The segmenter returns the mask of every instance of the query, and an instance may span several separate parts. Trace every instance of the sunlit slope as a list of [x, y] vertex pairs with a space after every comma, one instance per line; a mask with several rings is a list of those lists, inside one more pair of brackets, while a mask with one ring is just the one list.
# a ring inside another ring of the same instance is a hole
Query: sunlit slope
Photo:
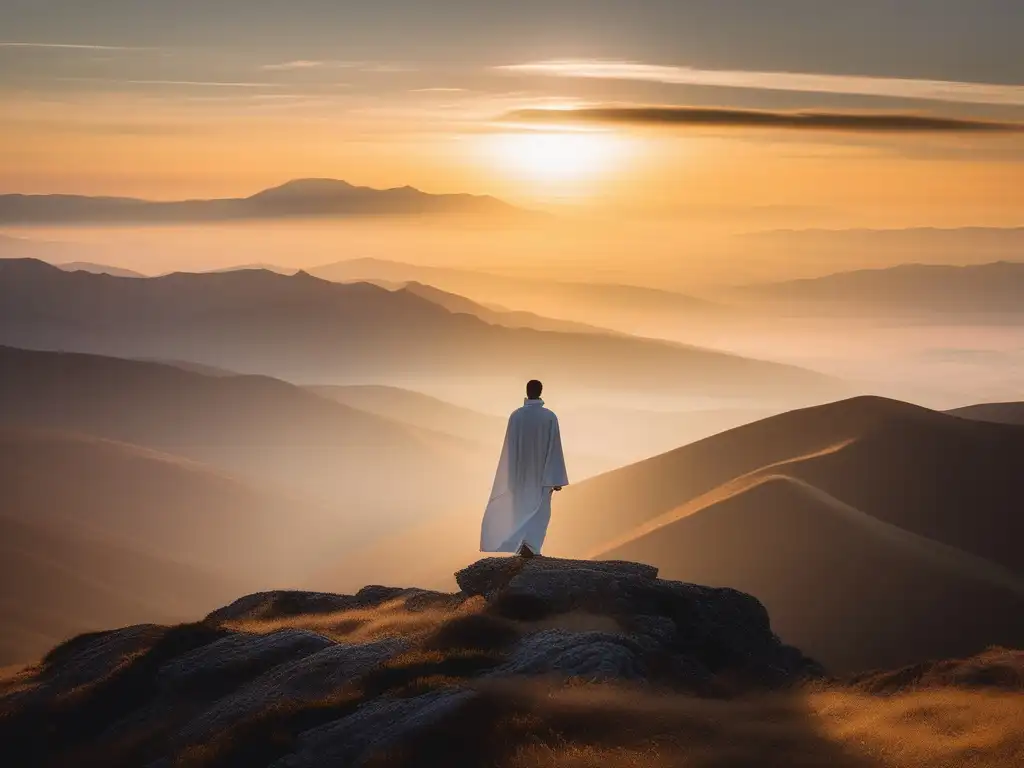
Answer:
[[[256, 490], [235, 479], [196, 464], [129, 445], [64, 433], [0, 428], [0, 623], [4, 627], [0, 644], [0, 662], [28, 660], [60, 640], [83, 631], [140, 622], [181, 620], [244, 591], [298, 582], [317, 550], [315, 531], [294, 502]], [[287, 518], [294, 536], [281, 535]]]
[[769, 610], [775, 631], [836, 671], [886, 667], [976, 652], [994, 643], [1014, 647], [1024, 643], [1024, 576], [992, 563], [883, 522], [803, 482], [784, 475], [767, 475], [722, 489], [718, 495], [663, 519], [601, 553], [601, 558], [624, 558], [656, 564], [665, 578], [727, 586], [755, 594]]
[[[235, 578], [244, 578], [268, 585], [294, 580], [305, 571], [311, 550], [309, 537], [317, 531], [315, 518], [292, 499], [267, 493], [235, 478], [190, 461], [119, 442], [54, 431], [4, 428], [0, 429], [0, 485], [4, 490], [0, 517], [86, 535], [114, 544]], [[285, 519], [297, 535], [283, 538]]]
[[231, 580], [149, 553], [143, 553], [74, 530], [0, 517], [0, 641], [0, 665], [32, 661], [54, 645], [80, 633], [139, 623], [181, 621], [236, 594], [243, 582]]
[[896, 401], [865, 397], [787, 413], [738, 428], [566, 489], [557, 500], [548, 546], [551, 554], [580, 554], [600, 548], [658, 517], [747, 474], [769, 470], [797, 478], [883, 521], [996, 562], [1013, 570], [1024, 571], [1024, 556], [1016, 543], [1024, 539], [1024, 518], [1015, 513], [1024, 499], [1024, 472], [1019, 471], [1024, 450], [1024, 428], [972, 422]]
[[462, 439], [486, 444], [502, 440], [506, 423], [504, 418], [483, 413], [424, 394], [407, 389], [383, 385], [359, 385], [337, 386], [326, 385], [307, 387], [314, 393], [356, 409], [439, 433], [452, 435]]
[[[454, 436], [422, 430], [330, 401], [285, 382], [255, 376], [209, 376], [166, 365], [88, 355], [0, 348], [0, 425], [65, 429], [115, 439], [195, 459], [241, 476], [253, 483], [329, 509], [336, 540], [356, 542], [361, 533], [389, 525], [384, 513], [409, 516], [418, 511], [443, 508], [462, 492], [468, 494], [477, 458], [465, 442]], [[289, 515], [299, 521], [306, 515], [299, 504]]]
[[0, 343], [26, 347], [73, 350], [129, 357], [184, 360], [250, 373], [267, 374], [305, 383], [365, 383], [428, 378], [465, 381], [480, 378], [522, 381], [540, 375], [561, 387], [598, 388], [608, 392], [654, 390], [675, 395], [752, 396], [792, 400], [835, 393], [840, 385], [833, 379], [798, 368], [665, 342], [599, 333], [568, 333], [496, 326], [468, 314], [452, 312], [407, 290], [390, 291], [367, 283], [344, 285], [321, 280], [303, 272], [290, 276], [255, 270], [210, 274], [178, 274], [142, 279], [67, 272], [33, 260], [0, 260]]

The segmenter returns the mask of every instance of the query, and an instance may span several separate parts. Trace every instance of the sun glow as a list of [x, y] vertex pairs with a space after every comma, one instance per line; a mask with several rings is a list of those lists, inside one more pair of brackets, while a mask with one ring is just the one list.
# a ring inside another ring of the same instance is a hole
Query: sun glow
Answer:
[[564, 184], [589, 180], [611, 171], [621, 158], [623, 150], [621, 139], [613, 134], [598, 132], [568, 131], [560, 132], [528, 132], [501, 134], [490, 138], [487, 154], [506, 173], [531, 181], [552, 184]]

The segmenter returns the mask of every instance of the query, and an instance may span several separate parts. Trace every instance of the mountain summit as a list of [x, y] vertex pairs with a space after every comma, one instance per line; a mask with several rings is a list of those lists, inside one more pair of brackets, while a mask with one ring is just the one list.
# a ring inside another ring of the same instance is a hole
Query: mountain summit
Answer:
[[[54, 649], [12, 689], [0, 689], [0, 739], [12, 764], [278, 766], [363, 765], [373, 756], [486, 708], [489, 687], [571, 681], [576, 685], [623, 683], [685, 693], [781, 688], [822, 674], [818, 665], [773, 635], [767, 613], [756, 599], [736, 591], [658, 580], [657, 569], [636, 563], [494, 558], [478, 562], [456, 575], [463, 591], [453, 594], [370, 585], [353, 595], [289, 591], [252, 594], [211, 613], [201, 622], [174, 627], [140, 626], [81, 636]], [[480, 765], [497, 763], [416, 760], [416, 765]], [[463, 743], [469, 747], [474, 730], [467, 727]]]

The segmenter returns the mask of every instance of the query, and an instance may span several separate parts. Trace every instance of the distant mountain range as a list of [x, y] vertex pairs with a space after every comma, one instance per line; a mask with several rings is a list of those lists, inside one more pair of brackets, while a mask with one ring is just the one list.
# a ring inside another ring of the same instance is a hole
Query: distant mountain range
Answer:
[[497, 326], [470, 314], [455, 313], [406, 289], [391, 291], [367, 283], [335, 284], [302, 272], [290, 277], [259, 270], [211, 274], [175, 274], [157, 278], [133, 279], [64, 271], [34, 260], [1, 260], [0, 265], [0, 344], [43, 349], [63, 349], [126, 357], [188, 361], [248, 373], [261, 373], [304, 383], [354, 383], [416, 377], [455, 381], [473, 377], [520, 383], [537, 375], [565, 389], [584, 387], [617, 392], [636, 390], [705, 395], [796, 399], [827, 396], [842, 389], [836, 380], [798, 368], [665, 342], [601, 333], [571, 333]]
[[536, 277], [516, 277], [466, 269], [425, 266], [371, 258], [361, 258], [310, 268], [310, 274], [336, 282], [368, 281], [393, 287], [414, 284], [420, 284], [460, 295], [500, 310], [512, 305], [519, 310], [551, 317], [572, 319], [600, 327], [612, 327], [640, 335], [656, 335], [670, 325], [720, 317], [726, 308], [708, 300], [670, 291], [641, 286], [598, 282], [570, 282], [547, 279], [543, 274]]
[[941, 316], [955, 314], [975, 314], [984, 315], [1007, 314], [1024, 316], [1024, 262], [1004, 261], [980, 265], [954, 266], [930, 264], [908, 264], [890, 268], [844, 272], [823, 277], [750, 286], [743, 291], [745, 296], [789, 304], [792, 308], [825, 313], [868, 310], [898, 315], [929, 313]]
[[814, 250], [823, 255], [853, 251], [859, 252], [865, 262], [870, 262], [883, 254], [887, 259], [899, 254], [905, 260], [919, 261], [952, 258], [968, 263], [1019, 256], [1024, 250], [1024, 227], [962, 227], [956, 228], [913, 227], [878, 229], [789, 229], [755, 232], [742, 236], [744, 241], [757, 245], [772, 245], [799, 251]]
[[415, 282], [409, 282], [399, 286], [400, 289], [421, 297], [446, 309], [454, 314], [469, 314], [490, 324], [511, 328], [523, 328], [544, 331], [551, 331], [573, 333], [593, 333], [614, 334], [616, 332], [586, 324], [550, 318], [531, 312], [506, 310], [489, 307], [454, 293], [444, 291], [433, 286]]
[[72, 195], [0, 195], [0, 224], [19, 225], [186, 223], [290, 218], [458, 214], [485, 215], [527, 215], [523, 211], [492, 197], [463, 194], [428, 194], [412, 187], [383, 189], [355, 186], [344, 181], [329, 179], [301, 179], [242, 198], [171, 201], [153, 201], [133, 198], [95, 197]]
[[66, 271], [73, 272], [81, 271], [96, 274], [105, 274], [120, 277], [125, 277], [140, 278], [146, 276], [139, 272], [123, 268], [89, 262], [69, 262], [55, 265]]

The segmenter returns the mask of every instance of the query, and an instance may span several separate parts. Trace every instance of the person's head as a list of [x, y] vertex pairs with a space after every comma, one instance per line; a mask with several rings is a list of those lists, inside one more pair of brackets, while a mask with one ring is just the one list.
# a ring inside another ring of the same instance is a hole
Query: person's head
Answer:
[[526, 386], [526, 390], [527, 398], [533, 400], [540, 399], [543, 390], [543, 386], [541, 382], [537, 380], [530, 380]]

